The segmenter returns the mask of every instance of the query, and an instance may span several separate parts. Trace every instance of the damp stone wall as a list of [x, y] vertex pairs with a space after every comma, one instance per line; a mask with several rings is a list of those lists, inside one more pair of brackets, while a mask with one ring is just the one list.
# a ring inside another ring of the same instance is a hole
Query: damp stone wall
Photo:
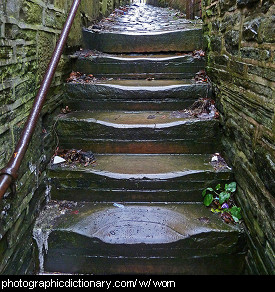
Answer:
[[[32, 105], [41, 81], [73, 0], [0, 0], [0, 120], [0, 169], [4, 167], [13, 151]], [[19, 172], [19, 178], [16, 184], [17, 193], [13, 195], [8, 192], [0, 203], [0, 274], [30, 274], [34, 272], [36, 263], [32, 261], [34, 251], [32, 239], [32, 227], [35, 219], [47, 199], [48, 189], [45, 171], [57, 142], [55, 137], [53, 116], [62, 108], [63, 89], [62, 85], [70, 70], [68, 53], [81, 44], [81, 27], [86, 25], [110, 13], [116, 5], [120, 5], [120, 0], [82, 0], [81, 4], [70, 34], [68, 42], [56, 73], [44, 107], [31, 142]]]
[[274, 88], [275, 82], [274, 46], [275, 36], [274, 32], [275, 26], [275, 12], [273, 0], [203, 0], [202, 5], [204, 28], [205, 44], [207, 48], [207, 73], [212, 81], [214, 88], [216, 103], [220, 113], [220, 118], [224, 133], [223, 143], [229, 160], [232, 165], [238, 185], [238, 193], [236, 198], [242, 209], [245, 224], [247, 229], [249, 250], [247, 258], [247, 274], [274, 274], [274, 254], [275, 246], [274, 227], [275, 203], [274, 199], [275, 191], [275, 120], [274, 116], [275, 102]]
[[197, 17], [201, 17], [201, 0], [146, 0], [146, 3], [152, 5], [163, 7], [171, 7], [179, 10], [186, 14], [187, 19], [194, 19]]

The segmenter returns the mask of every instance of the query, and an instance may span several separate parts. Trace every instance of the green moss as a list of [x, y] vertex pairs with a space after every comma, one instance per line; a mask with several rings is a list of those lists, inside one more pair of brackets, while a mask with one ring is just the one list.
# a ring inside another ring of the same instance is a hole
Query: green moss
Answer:
[[12, 57], [13, 53], [13, 51], [12, 47], [8, 46], [3, 46], [1, 47], [0, 48], [0, 59], [10, 59]]
[[24, 1], [20, 13], [20, 18], [24, 20], [25, 20], [26, 23], [30, 23], [32, 24], [37, 23], [35, 24], [40, 23], [42, 22], [42, 18], [43, 8], [39, 5], [28, 1]]

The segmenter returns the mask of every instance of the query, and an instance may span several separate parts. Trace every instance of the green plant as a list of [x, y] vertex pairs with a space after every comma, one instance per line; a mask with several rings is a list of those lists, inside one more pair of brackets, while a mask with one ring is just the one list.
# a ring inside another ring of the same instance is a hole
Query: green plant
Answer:
[[225, 222], [229, 223], [230, 222], [239, 222], [242, 217], [241, 214], [241, 208], [236, 206], [234, 203], [232, 196], [236, 189], [236, 182], [232, 182], [229, 184], [225, 184], [224, 190], [219, 183], [214, 189], [210, 187], [204, 189], [202, 193], [204, 205], [208, 207], [210, 206], [213, 213], [221, 213], [221, 216]]

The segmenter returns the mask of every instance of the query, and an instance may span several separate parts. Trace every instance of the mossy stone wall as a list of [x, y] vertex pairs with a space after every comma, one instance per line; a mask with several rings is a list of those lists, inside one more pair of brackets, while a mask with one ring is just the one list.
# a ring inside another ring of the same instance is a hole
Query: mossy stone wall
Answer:
[[185, 13], [188, 19], [194, 19], [197, 15], [197, 17], [201, 17], [201, 0], [146, 0], [146, 3], [152, 5], [163, 7], [171, 7], [179, 10]]
[[[13, 151], [30, 110], [34, 99], [38, 91], [39, 86], [73, 0], [0, 0], [0, 7], [0, 154], [0, 169], [4, 167]], [[65, 49], [56, 73], [42, 113], [28, 151], [23, 161], [19, 174], [19, 178], [16, 184], [17, 191], [16, 195], [6, 194], [4, 198], [0, 203], [0, 274], [20, 274], [33, 273], [35, 265], [33, 261], [32, 228], [36, 216], [47, 199], [48, 188], [45, 170], [56, 144], [53, 122], [53, 117], [60, 109], [62, 105], [63, 91], [63, 83], [70, 71], [69, 59], [67, 54], [76, 47], [81, 46], [81, 27], [106, 15], [123, 1], [117, 0], [82, 0]]]
[[217, 105], [221, 114], [221, 121], [224, 131], [223, 144], [229, 159], [232, 164], [238, 186], [238, 201], [242, 208], [244, 218], [248, 231], [249, 251], [247, 259], [248, 268], [247, 272], [251, 274], [274, 274], [274, 257], [275, 243], [274, 239], [275, 191], [275, 120], [274, 116], [275, 104], [274, 87], [275, 83], [274, 44], [275, 12], [273, 0], [202, 0], [202, 6], [204, 26], [205, 43], [207, 47], [207, 72], [213, 82]]

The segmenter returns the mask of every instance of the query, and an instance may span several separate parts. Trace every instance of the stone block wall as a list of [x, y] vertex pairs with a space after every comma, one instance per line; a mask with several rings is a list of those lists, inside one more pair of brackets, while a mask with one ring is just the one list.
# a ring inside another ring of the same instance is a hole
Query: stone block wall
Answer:
[[207, 72], [214, 85], [217, 105], [221, 114], [221, 121], [224, 131], [224, 146], [229, 160], [232, 164], [238, 186], [237, 200], [242, 208], [244, 220], [247, 228], [248, 234], [249, 251], [247, 259], [247, 273], [254, 274], [274, 274], [274, 255], [275, 245], [274, 228], [275, 202], [274, 198], [275, 192], [275, 97], [274, 93], [275, 77], [274, 51], [275, 47], [275, 12], [273, 0], [203, 0], [202, 5], [205, 37], [207, 49]]
[[[41, 81], [73, 0], [0, 0], [0, 120], [0, 169], [4, 167], [13, 151], [32, 105]], [[8, 193], [0, 203], [0, 274], [20, 274], [33, 273], [35, 263], [33, 262], [32, 227], [36, 216], [47, 199], [48, 189], [45, 171], [56, 144], [53, 118], [62, 106], [62, 92], [64, 79], [68, 76], [70, 69], [69, 59], [67, 55], [73, 48], [81, 45], [81, 27], [104, 16], [113, 10], [115, 6], [121, 4], [121, 0], [82, 0], [81, 4], [70, 34], [68, 42], [54, 78], [52, 85], [29, 148], [19, 172], [19, 178], [16, 184], [17, 192], [14, 196]]]
[[168, 7], [168, 6], [179, 10], [185, 13], [186, 13], [186, 17], [189, 19], [193, 19], [196, 17], [201, 17], [201, 0], [146, 0], [146, 3], [149, 4], [164, 7]]

